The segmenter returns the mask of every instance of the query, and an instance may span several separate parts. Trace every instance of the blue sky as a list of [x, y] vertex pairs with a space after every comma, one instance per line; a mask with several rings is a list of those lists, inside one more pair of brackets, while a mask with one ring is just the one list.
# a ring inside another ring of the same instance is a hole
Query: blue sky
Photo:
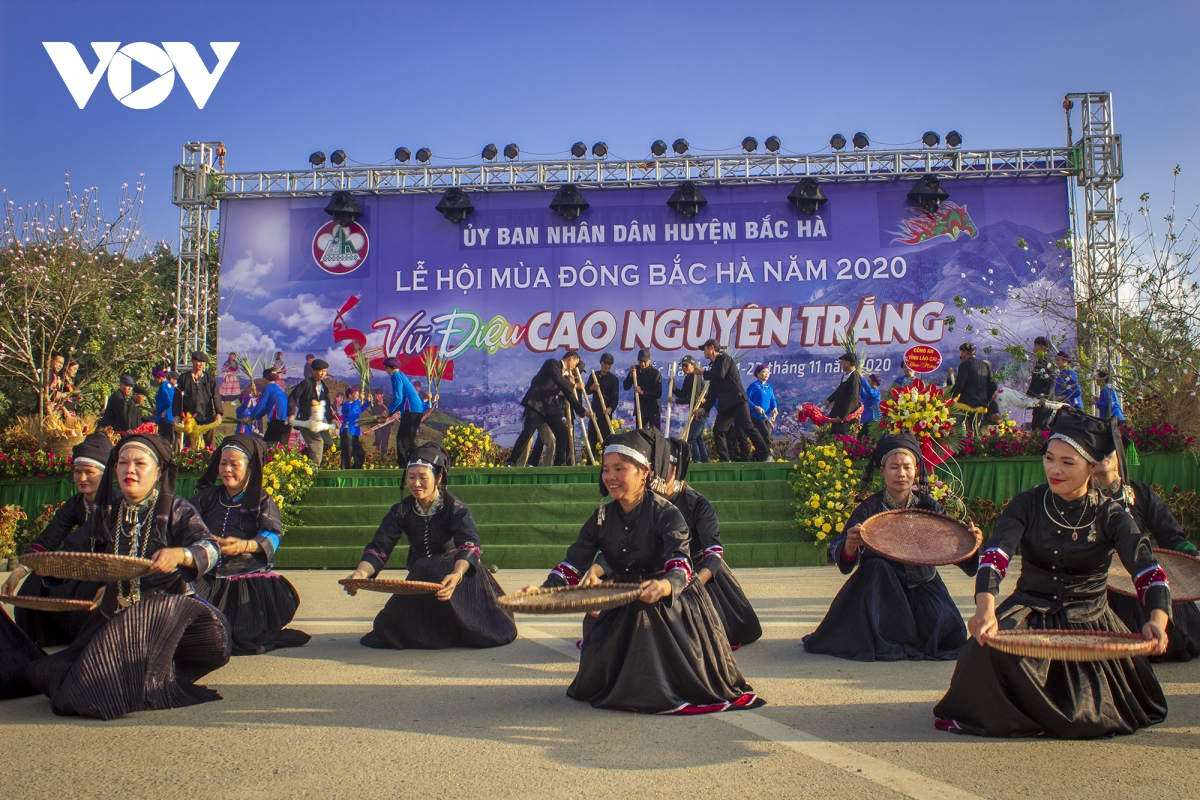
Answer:
[[[0, 2], [0, 186], [19, 202], [60, 196], [65, 171], [78, 189], [96, 183], [108, 198], [144, 171], [147, 187], [143, 226], [147, 236], [177, 242], [178, 213], [170, 203], [170, 172], [186, 140], [223, 140], [230, 170], [304, 168], [310, 151], [344, 149], [355, 163], [385, 162], [397, 146], [430, 146], [437, 156], [473, 161], [484, 144], [518, 142], [525, 154], [560, 153], [576, 141], [606, 141], [616, 157], [642, 157], [653, 140], [686, 137], [696, 149], [735, 149], [743, 136], [779, 135], [788, 151], [819, 152], [833, 132], [865, 131], [876, 143], [913, 144], [925, 130], [960, 130], [969, 147], [1045, 146], [1065, 143], [1061, 96], [1071, 90], [1113, 91], [1117, 128], [1124, 138], [1126, 176], [1120, 188], [1130, 210], [1138, 194], [1149, 190], [1165, 209], [1173, 165], [1183, 165], [1181, 207], [1200, 201], [1200, 161], [1192, 132], [1197, 128], [1195, 33], [1200, 27], [1200, 3], [1033, 2], [606, 2], [552, 3], [414, 2]], [[91, 68], [95, 60], [88, 41], [193, 41], [211, 69], [215, 61], [207, 41], [242, 42], [204, 109], [198, 110], [180, 81], [161, 106], [133, 111], [116, 102], [103, 79], [83, 111], [77, 108], [40, 42], [73, 41]]]

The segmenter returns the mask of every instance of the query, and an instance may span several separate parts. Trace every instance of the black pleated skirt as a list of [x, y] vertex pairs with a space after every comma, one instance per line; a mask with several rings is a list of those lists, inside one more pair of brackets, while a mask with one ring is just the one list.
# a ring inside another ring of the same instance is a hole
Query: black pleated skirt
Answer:
[[[1087, 662], [1072, 662], [1026, 658], [1002, 653], [970, 640], [958, 659], [949, 690], [934, 709], [936, 727], [954, 732], [997, 737], [1049, 736], [1066, 739], [1086, 739], [1134, 733], [1138, 729], [1162, 722], [1168, 713], [1165, 697], [1149, 661], [1143, 657]], [[1016, 628], [1124, 631], [1128, 630], [1108, 607], [1093, 623], [1071, 623], [1064, 611], [1048, 614], [1014, 604], [1011, 598], [997, 609], [1004, 631]]]
[[721, 621], [731, 647], [735, 649], [758, 640], [762, 635], [762, 628], [754, 610], [731, 569], [722, 560], [719, 567], [714, 573], [712, 577], [704, 587]]
[[[14, 621], [32, 640], [42, 647], [48, 647], [69, 644], [93, 623], [98, 613], [85, 611], [67, 612], [50, 612], [15, 608]], [[18, 591], [18, 596], [92, 601], [96, 593], [104, 584], [69, 580], [44, 579], [36, 574], [29, 574]]]
[[[1172, 604], [1172, 616], [1168, 626], [1168, 649], [1163, 655], [1149, 657], [1151, 662], [1177, 661], [1186, 662], [1200, 656], [1200, 610], [1195, 602], [1180, 602]], [[1108, 603], [1113, 612], [1131, 632], [1140, 632], [1149, 619], [1149, 613], [1141, 602], [1135, 598], [1128, 597], [1109, 590], [1107, 594]]]
[[[470, 570], [458, 585], [449, 601], [440, 601], [433, 595], [393, 595], [375, 618], [372, 631], [359, 640], [364, 646], [378, 648], [440, 649], [454, 647], [485, 648], [505, 645], [516, 639], [517, 631], [513, 615], [498, 605], [497, 599], [503, 592], [487, 569]], [[447, 557], [417, 559], [411, 566], [406, 580], [440, 583], [454, 568], [455, 559]]]
[[816, 630], [802, 639], [807, 652], [866, 662], [908, 660], [953, 660], [967, 641], [967, 632], [962, 616], [940, 576], [912, 587], [905, 586], [893, 568], [883, 559], [869, 558], [861, 561], [834, 598], [825, 617]]
[[303, 646], [312, 638], [303, 631], [285, 628], [294, 618], [300, 602], [296, 588], [283, 576], [275, 572], [267, 571], [232, 577], [200, 576], [192, 585], [197, 594], [209, 602], [225, 615], [230, 627], [233, 655], [259, 655], [279, 648]]
[[582, 642], [579, 671], [567, 691], [568, 696], [600, 708], [660, 714], [696, 714], [757, 707], [765, 704], [746, 682], [736, 662], [718, 614], [707, 593], [695, 582], [677, 596], [649, 605], [639, 601], [600, 613], [589, 626]]
[[176, 708], [221, 699], [217, 692], [195, 684], [196, 680], [226, 664], [230, 657], [230, 639], [225, 618], [210, 604], [193, 596], [154, 594], [109, 619], [98, 622], [64, 650], [29, 663], [26, 671], [32, 685], [49, 697], [55, 714], [87, 716], [107, 720], [137, 711]]
[[31, 696], [39, 693], [38, 689], [29, 682], [26, 671], [29, 664], [46, 655], [44, 651], [10, 618], [4, 609], [0, 607], [0, 700]]

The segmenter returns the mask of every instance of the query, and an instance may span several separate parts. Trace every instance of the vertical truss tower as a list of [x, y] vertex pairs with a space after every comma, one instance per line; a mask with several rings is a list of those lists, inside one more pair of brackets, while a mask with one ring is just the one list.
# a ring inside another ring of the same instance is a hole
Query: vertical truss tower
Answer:
[[210, 317], [214, 316], [212, 289], [214, 276], [210, 274], [210, 251], [214, 238], [213, 213], [219, 210], [219, 194], [223, 188], [226, 147], [221, 142], [201, 142], [184, 144], [181, 164], [174, 166], [172, 202], [180, 208], [180, 235], [176, 305], [176, 328], [174, 360], [176, 368], [188, 362], [191, 351], [207, 349]]

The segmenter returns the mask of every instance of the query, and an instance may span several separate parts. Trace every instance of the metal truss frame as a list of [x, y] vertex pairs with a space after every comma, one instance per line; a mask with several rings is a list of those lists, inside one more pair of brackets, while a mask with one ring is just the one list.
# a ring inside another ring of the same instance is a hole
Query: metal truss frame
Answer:
[[199, 142], [184, 144], [181, 164], [175, 166], [172, 187], [172, 203], [180, 207], [180, 237], [176, 299], [176, 321], [174, 362], [177, 369], [190, 360], [190, 353], [195, 350], [206, 351], [210, 319], [215, 316], [212, 300], [209, 249], [213, 231], [213, 212], [219, 212], [219, 194], [222, 186], [221, 175], [224, 169], [225, 147], [221, 142]]

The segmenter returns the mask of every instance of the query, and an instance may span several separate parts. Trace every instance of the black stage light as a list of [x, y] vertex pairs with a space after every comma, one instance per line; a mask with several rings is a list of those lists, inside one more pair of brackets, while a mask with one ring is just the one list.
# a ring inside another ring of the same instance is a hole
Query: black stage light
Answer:
[[650, 149], [653, 155], [658, 156], [664, 155], [667, 149], [665, 142], [661, 140], [657, 140], [652, 143]]
[[569, 222], [576, 220], [590, 205], [583, 197], [576, 185], [572, 184], [565, 184], [559, 188], [550, 204], [550, 208]]
[[778, 151], [781, 146], [781, 141], [779, 137], [775, 136], [770, 136], [765, 141], [764, 145], [768, 151], [773, 153]]
[[594, 144], [592, 148], [592, 155], [597, 158], [602, 159], [606, 157], [608, 153], [607, 144], [601, 141]]
[[831, 148], [836, 151], [840, 151], [846, 146], [847, 140], [842, 134], [836, 133], [831, 138], [829, 142]]
[[484, 147], [481, 154], [483, 159], [489, 161], [493, 161], [497, 156], [499, 151], [497, 147], [494, 143], [490, 143]]
[[787, 198], [799, 211], [807, 216], [813, 216], [827, 200], [823, 193], [820, 185], [814, 178], [804, 178], [794, 188]]
[[411, 151], [406, 147], [400, 147], [395, 150], [394, 155], [395, 160], [401, 163], [406, 163], [411, 157]]
[[416, 158], [418, 162], [425, 163], [431, 159], [432, 153], [430, 149], [426, 147], [421, 147], [416, 153]]
[[349, 192], [341, 191], [334, 193], [324, 211], [336, 220], [339, 225], [346, 227], [363, 215], [363, 211], [357, 201]]
[[570, 151], [573, 157], [578, 158], [582, 158], [586, 155], [587, 151], [586, 145], [582, 141], [578, 141], [571, 146]]
[[326, 154], [322, 151], [316, 151], [309, 156], [309, 163], [314, 167], [319, 167], [323, 166], [326, 160]]
[[869, 147], [869, 139], [866, 134], [860, 131], [856, 133], [852, 139], [852, 142], [855, 148], [859, 150]]
[[908, 199], [925, 210], [934, 213], [938, 211], [942, 202], [948, 199], [949, 195], [942, 187], [939, 179], [932, 175], [923, 175], [917, 182], [913, 190], [908, 193]]
[[515, 143], [511, 143], [506, 145], [503, 152], [507, 160], [515, 160], [520, 155], [520, 148]]
[[962, 142], [962, 135], [956, 130], [952, 130], [946, 135], [945, 139], [946, 143], [949, 147], [956, 148], [960, 146]]
[[931, 148], [936, 147], [940, 142], [940, 138], [939, 134], [933, 131], [928, 131], [923, 134], [921, 138], [924, 145]]
[[756, 151], [758, 147], [758, 142], [754, 137], [748, 136], [742, 140], [741, 146], [746, 153], [751, 153]]
[[475, 211], [469, 197], [460, 187], [447, 188], [439, 202], [435, 207], [445, 218], [454, 224], [459, 224], [469, 215]]
[[686, 139], [680, 138], [673, 142], [672, 148], [675, 153], [679, 155], [683, 155], [687, 153], [689, 148], [689, 145]]
[[667, 205], [691, 220], [708, 202], [704, 197], [698, 187], [692, 181], [685, 181], [677, 187], [671, 198], [667, 201]]
[[333, 152], [330, 156], [330, 161], [333, 165], [338, 166], [344, 165], [347, 157], [344, 150], [339, 149]]

